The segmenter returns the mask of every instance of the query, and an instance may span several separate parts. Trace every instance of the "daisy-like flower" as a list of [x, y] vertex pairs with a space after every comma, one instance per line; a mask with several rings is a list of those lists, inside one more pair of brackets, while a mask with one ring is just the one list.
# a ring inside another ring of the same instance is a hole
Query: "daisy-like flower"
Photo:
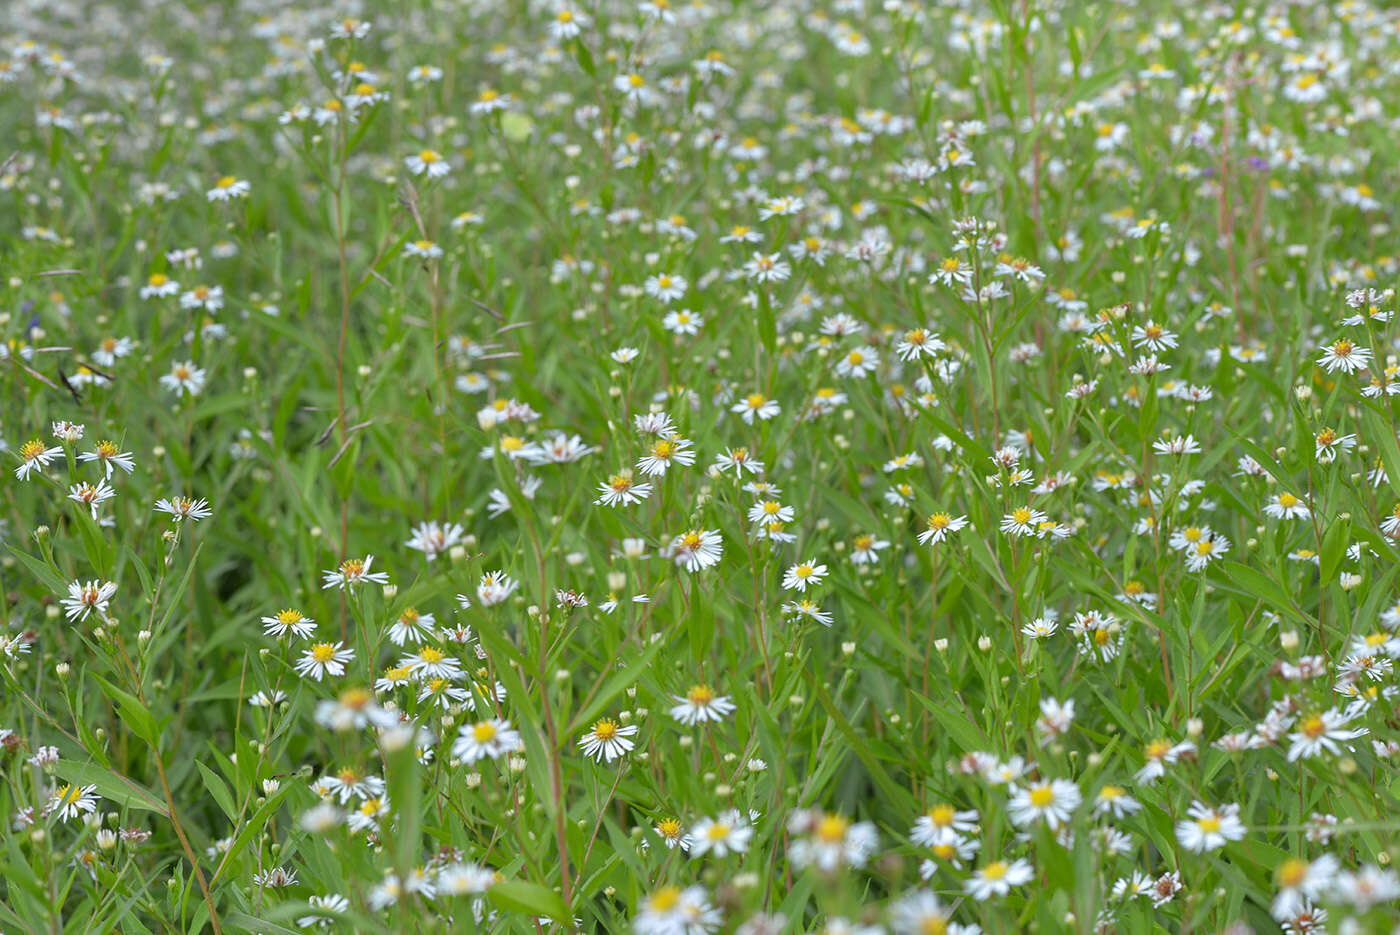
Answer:
[[1315, 457], [1319, 464], [1329, 464], [1334, 462], [1339, 454], [1352, 450], [1356, 447], [1356, 436], [1352, 434], [1339, 435], [1334, 428], [1325, 428], [1315, 436]]
[[311, 677], [320, 682], [326, 674], [337, 678], [345, 674], [347, 663], [353, 660], [355, 653], [353, 649], [345, 647], [343, 643], [339, 641], [333, 644], [324, 642], [314, 644], [305, 650], [294, 666], [296, 672], [304, 677]]
[[70, 620], [84, 620], [93, 610], [105, 618], [109, 602], [117, 589], [116, 583], [92, 580], [87, 582], [75, 581], [68, 584], [68, 597], [61, 602], [66, 611], [66, 617]]
[[929, 284], [942, 284], [947, 286], [966, 285], [971, 282], [974, 272], [974, 267], [962, 260], [950, 256], [942, 260], [928, 279]]
[[610, 475], [605, 483], [599, 485], [598, 491], [600, 495], [595, 501], [595, 505], [615, 506], [620, 505], [632, 505], [641, 502], [651, 495], [653, 485], [646, 482], [637, 482], [632, 471], [626, 468], [617, 473]]
[[1174, 765], [1182, 756], [1196, 752], [1196, 745], [1189, 739], [1174, 745], [1164, 739], [1157, 739], [1145, 745], [1144, 750], [1146, 761], [1134, 776], [1134, 781], [1140, 784], [1148, 784], [1165, 775], [1167, 766]]
[[336, 700], [325, 699], [318, 702], [314, 716], [317, 724], [337, 732], [344, 732], [371, 727], [382, 729], [392, 727], [400, 722], [397, 714], [378, 705], [370, 691], [362, 687], [354, 687], [341, 692]]
[[621, 725], [609, 718], [602, 718], [595, 722], [578, 742], [585, 755], [592, 757], [599, 762], [612, 762], [634, 748], [634, 742], [628, 738], [636, 734], [638, 728], [636, 724]]
[[1048, 517], [1042, 512], [1027, 506], [1022, 506], [1003, 516], [1000, 526], [1001, 531], [1016, 537], [1035, 534], [1040, 526], [1047, 521]]
[[1136, 347], [1145, 348], [1154, 353], [1177, 347], [1177, 335], [1165, 329], [1160, 325], [1149, 320], [1146, 324], [1134, 327], [1131, 337], [1132, 344]]
[[687, 280], [682, 276], [664, 273], [648, 277], [643, 288], [647, 295], [667, 304], [680, 298], [685, 294], [688, 286]]
[[720, 911], [710, 904], [704, 887], [697, 884], [682, 890], [678, 887], [669, 885], [659, 888], [645, 899], [638, 914], [631, 922], [636, 935], [709, 935], [719, 929], [723, 920]]
[[692, 529], [678, 535], [671, 541], [670, 545], [675, 563], [691, 573], [717, 564], [722, 557], [723, 547], [722, 537], [718, 531], [699, 529]]
[[871, 349], [856, 349], [849, 352], [839, 359], [835, 367], [835, 372], [840, 376], [859, 379], [875, 371], [879, 365], [879, 356]]
[[549, 23], [548, 30], [550, 38], [557, 42], [563, 42], [577, 37], [591, 22], [589, 17], [571, 5], [561, 5], [554, 14]]
[[93, 451], [80, 453], [76, 458], [81, 462], [86, 463], [96, 461], [101, 463], [105, 470], [105, 478], [110, 479], [114, 467], [119, 467], [128, 474], [132, 473], [135, 467], [132, 452], [121, 452], [119, 446], [112, 441], [104, 440], [99, 442]]
[[1295, 918], [1306, 909], [1312, 901], [1321, 900], [1332, 887], [1340, 868], [1340, 862], [1331, 855], [1326, 854], [1311, 862], [1298, 858], [1290, 858], [1282, 862], [1276, 872], [1275, 878], [1279, 888], [1271, 905], [1271, 914], [1275, 920], [1282, 922]]
[[964, 515], [955, 517], [948, 513], [940, 511], [935, 511], [929, 515], [925, 521], [925, 528], [918, 536], [918, 542], [922, 545], [931, 543], [939, 544], [945, 541], [949, 535], [962, 529], [968, 525], [968, 518]]
[[70, 820], [95, 812], [99, 799], [96, 793], [96, 785], [81, 786], [69, 784], [53, 791], [43, 810], [45, 816], [56, 814], [63, 820]]
[[678, 703], [670, 709], [671, 717], [688, 726], [703, 722], [718, 722], [723, 720], [736, 709], [729, 697], [718, 695], [708, 685], [698, 684], [691, 687], [684, 696], [671, 696]]
[[206, 500], [202, 498], [198, 499], [182, 496], [176, 496], [171, 498], [158, 500], [154, 506], [154, 511], [168, 513], [176, 523], [186, 519], [197, 522], [212, 515]]
[[69, 491], [68, 497], [76, 502], [90, 506], [92, 519], [97, 519], [99, 509], [102, 503], [115, 496], [115, 490], [102, 479], [95, 485], [85, 482], [73, 485]]
[[30, 474], [36, 470], [42, 473], [52, 460], [63, 453], [63, 449], [59, 447], [49, 448], [40, 439], [34, 439], [21, 445], [19, 450], [20, 464], [15, 470], [15, 476], [21, 480], [28, 480]]
[[440, 869], [437, 876], [437, 890], [439, 894], [448, 896], [471, 895], [481, 895], [497, 882], [497, 872], [474, 863], [454, 863]]
[[662, 323], [663, 327], [674, 334], [685, 336], [695, 336], [704, 324], [704, 318], [687, 309], [682, 309], [668, 312], [664, 317]]
[[792, 616], [801, 619], [809, 619], [827, 627], [831, 626], [834, 618], [832, 614], [821, 610], [820, 606], [809, 599], [804, 598], [800, 600], [784, 603], [780, 609], [785, 616]]
[[519, 733], [511, 728], [509, 722], [501, 719], [488, 719], [461, 727], [452, 748], [453, 757], [469, 765], [483, 758], [497, 758], [518, 749], [522, 743]]
[[1171, 439], [1161, 439], [1154, 441], [1153, 448], [1156, 453], [1166, 455], [1199, 454], [1202, 450], [1199, 444], [1192, 435], [1178, 436]]
[[62, 442], [73, 443], [81, 440], [85, 432], [85, 426], [65, 420], [52, 422], [52, 434]]
[[309, 907], [325, 914], [314, 914], [302, 916], [296, 919], [297, 926], [301, 928], [320, 927], [327, 927], [335, 922], [335, 917], [341, 915], [350, 909], [350, 903], [347, 897], [341, 894], [330, 894], [323, 896], [312, 896], [306, 901]]
[[792, 507], [784, 505], [775, 499], [765, 499], [751, 506], [746, 517], [752, 522], [761, 526], [774, 522], [785, 523], [791, 522], [795, 516], [795, 512]]
[[828, 567], [824, 564], [818, 564], [814, 558], [805, 562], [794, 564], [787, 569], [782, 582], [782, 586], [786, 591], [795, 589], [804, 593], [808, 587], [819, 585], [828, 571]]
[[738, 810], [729, 810], [713, 818], [703, 818], [690, 829], [689, 836], [691, 841], [690, 856], [695, 859], [709, 853], [720, 859], [731, 853], [745, 853], [753, 834], [753, 828]]
[[874, 824], [867, 822], [853, 822], [841, 815], [814, 810], [798, 809], [792, 813], [787, 824], [789, 833], [799, 837], [790, 847], [788, 857], [795, 868], [814, 866], [826, 873], [831, 873], [843, 866], [862, 868], [878, 847], [878, 835]]
[[958, 931], [956, 925], [950, 922], [952, 909], [942, 905], [937, 896], [929, 890], [920, 889], [904, 894], [893, 906], [891, 912], [891, 924], [897, 935], [929, 935], [933, 933], [954, 933]]
[[1264, 507], [1265, 514], [1276, 519], [1307, 519], [1310, 515], [1309, 507], [1301, 500], [1289, 492], [1281, 492], [1273, 497]]
[[303, 639], [311, 638], [315, 631], [315, 620], [304, 616], [298, 609], [289, 608], [279, 611], [275, 616], [264, 616], [260, 618], [266, 634], [275, 638], [280, 639], [290, 634]]
[[354, 38], [365, 38], [371, 30], [371, 23], [351, 17], [348, 17], [333, 24], [330, 30], [330, 36], [337, 39]]
[[1315, 361], [1329, 373], [1339, 370], [1349, 374], [1366, 369], [1370, 366], [1371, 354], [1369, 350], [1355, 344], [1350, 340], [1344, 338], [1322, 348], [1322, 356]]
[[1239, 818], [1240, 806], [1232, 803], [1216, 808], [1194, 801], [1187, 811], [1188, 818], [1178, 822], [1176, 826], [1176, 836], [1181, 845], [1192, 852], [1201, 853], [1221, 848], [1231, 841], [1238, 841], [1245, 836], [1246, 828]]
[[766, 255], [756, 251], [742, 267], [743, 273], [750, 279], [758, 283], [779, 282], [787, 280], [791, 274], [791, 266], [777, 253]]
[[856, 535], [851, 544], [850, 561], [857, 565], [876, 564], [879, 560], [879, 552], [890, 547], [890, 542], [868, 534]]
[[1219, 559], [1229, 551], [1230, 545], [1229, 540], [1217, 534], [1210, 538], [1202, 539], [1186, 552], [1186, 568], [1194, 573], [1204, 570], [1211, 562]]
[[206, 191], [206, 199], [211, 202], [220, 202], [244, 198], [250, 193], [250, 184], [245, 180], [241, 180], [234, 176], [223, 176], [217, 180], [213, 187]]
[[689, 837], [684, 833], [684, 829], [679, 819], [672, 817], [662, 818], [654, 827], [654, 830], [668, 849], [680, 848], [684, 852], [688, 852], [691, 845]]
[[714, 468], [721, 472], [733, 471], [736, 477], [741, 478], [745, 472], [756, 475], [762, 473], [765, 467], [763, 462], [753, 457], [749, 449], [745, 447], [731, 448], [726, 447], [725, 451], [715, 457]]
[[442, 257], [444, 252], [434, 241], [420, 239], [405, 244], [404, 251], [405, 256], [423, 259], [436, 259]]
[[1373, 865], [1367, 865], [1354, 872], [1346, 871], [1337, 874], [1332, 897], [1337, 901], [1347, 903], [1359, 914], [1365, 914], [1374, 906], [1400, 899], [1400, 878], [1394, 870], [1380, 868]]
[[687, 466], [694, 464], [695, 454], [690, 441], [676, 435], [656, 439], [646, 455], [637, 462], [638, 469], [645, 475], [651, 476], [664, 475], [672, 464]]
[[353, 586], [369, 582], [383, 585], [388, 583], [388, 574], [381, 572], [375, 573], [370, 571], [373, 559], [373, 555], [368, 555], [363, 559], [345, 559], [336, 569], [323, 571], [323, 589], [338, 588], [343, 590]]
[[414, 677], [423, 680], [436, 678], [459, 679], [464, 673], [457, 658], [448, 656], [441, 649], [426, 645], [421, 647], [417, 653], [403, 656], [399, 662], [399, 666], [407, 668]]
[[918, 846], [934, 847], [943, 842], [959, 838], [965, 833], [975, 830], [979, 816], [975, 810], [960, 811], [948, 804], [938, 804], [917, 819], [910, 831], [910, 840]]
[[946, 343], [935, 333], [928, 329], [922, 328], [917, 328], [905, 332], [895, 347], [896, 354], [901, 360], [909, 361], [924, 357], [933, 357], [938, 352], [946, 349]]
[[1101, 787], [1095, 798], [1093, 809], [1094, 815], [1098, 816], [1106, 814], [1118, 819], [1134, 814], [1142, 808], [1141, 804], [1122, 787], [1110, 784]]
[[1068, 823], [1070, 816], [1083, 800], [1078, 786], [1072, 781], [1066, 779], [1044, 780], [1016, 789], [1007, 805], [1009, 815], [1013, 823], [1020, 827], [1025, 827], [1043, 819], [1051, 830]]
[[[1400, 537], [1400, 502], [1397, 502], [1388, 516], [1380, 524], [1381, 529], [1384, 534], [1393, 538]], [[1398, 622], [1400, 622], [1400, 604], [1397, 604], [1394, 610]]]
[[444, 177], [451, 172], [451, 166], [437, 151], [430, 149], [424, 149], [419, 152], [406, 157], [404, 161], [405, 165], [413, 175], [426, 175], [430, 180]]
[[1302, 719], [1297, 725], [1297, 730], [1287, 736], [1291, 743], [1287, 757], [1290, 762], [1314, 757], [1323, 753], [1334, 754], [1339, 753], [1343, 742], [1368, 734], [1368, 728], [1348, 729], [1344, 726], [1352, 719], [1351, 715], [1334, 708]]
[[431, 562], [439, 555], [447, 551], [461, 540], [466, 530], [460, 525], [455, 523], [442, 524], [436, 521], [428, 521], [411, 528], [411, 538], [404, 544], [409, 548], [423, 552], [427, 561]]
[[485, 88], [478, 94], [478, 98], [469, 105], [469, 113], [476, 115], [484, 115], [504, 110], [511, 104], [511, 96], [503, 93], [493, 88]]
[[178, 294], [180, 290], [180, 283], [161, 273], [154, 273], [149, 276], [147, 285], [141, 288], [139, 294], [142, 299], [147, 299], [155, 297], [168, 297]]
[[407, 642], [418, 644], [437, 638], [438, 634], [434, 614], [420, 613], [415, 607], [406, 607], [389, 628], [389, 640], [397, 646], [403, 646]]
[[999, 860], [991, 862], [977, 869], [964, 883], [964, 891], [977, 902], [1007, 895], [1013, 887], [1024, 885], [1034, 877], [1034, 872], [1029, 862], [1024, 859], [1018, 859], [1010, 863]]
[[514, 592], [518, 585], [512, 578], [503, 571], [498, 570], [483, 574], [478, 585], [476, 592], [478, 600], [484, 608], [498, 605], [503, 602]]
[[206, 380], [206, 371], [196, 366], [190, 361], [172, 364], [171, 372], [160, 377], [159, 382], [163, 387], [179, 396], [190, 395], [198, 395], [204, 387]]
[[753, 393], [730, 406], [730, 411], [739, 414], [746, 424], [752, 425], [755, 420], [766, 421], [771, 419], [780, 413], [781, 408], [778, 402], [760, 393]]

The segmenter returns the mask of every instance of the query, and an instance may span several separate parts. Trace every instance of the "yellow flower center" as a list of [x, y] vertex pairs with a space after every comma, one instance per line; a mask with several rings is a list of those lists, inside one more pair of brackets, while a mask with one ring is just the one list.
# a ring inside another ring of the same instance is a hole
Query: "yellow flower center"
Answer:
[[1281, 887], [1287, 889], [1296, 888], [1305, 880], [1309, 866], [1308, 862], [1297, 858], [1290, 858], [1282, 863], [1277, 872], [1278, 881]]
[[498, 731], [497, 727], [489, 721], [484, 721], [476, 724], [472, 729], [472, 737], [479, 743], [486, 743], [496, 738]]
[[681, 889], [675, 886], [665, 886], [655, 892], [648, 901], [651, 909], [656, 913], [661, 914], [667, 913], [676, 907], [680, 901]]
[[367, 707], [373, 696], [366, 688], [350, 688], [339, 695], [339, 702], [342, 707], [357, 710]]
[[847, 829], [849, 825], [849, 821], [843, 817], [836, 815], [824, 815], [817, 825], [814, 832], [817, 839], [826, 843], [836, 843], [844, 840]]
[[1221, 822], [1219, 818], [1214, 815], [1210, 815], [1197, 820], [1198, 828], [1203, 832], [1208, 834], [1218, 832], [1221, 827]]
[[618, 732], [618, 725], [610, 719], [605, 718], [596, 722], [593, 728], [593, 733], [596, 738], [603, 741], [611, 740], [617, 736]]
[[1045, 808], [1052, 804], [1055, 797], [1052, 788], [1047, 784], [1042, 784], [1031, 789], [1029, 796], [1031, 804], [1038, 808]]
[[701, 706], [706, 706], [713, 702], [716, 696], [713, 690], [708, 685], [695, 685], [690, 688], [687, 694], [687, 700], [693, 704]]
[[330, 662], [334, 658], [336, 650], [333, 645], [326, 643], [318, 643], [313, 646], [311, 652], [312, 658], [317, 662], [323, 664]]
[[1001, 861], [997, 861], [988, 865], [982, 869], [981, 874], [984, 879], [995, 881], [1003, 879], [1009, 869], [1007, 864]]

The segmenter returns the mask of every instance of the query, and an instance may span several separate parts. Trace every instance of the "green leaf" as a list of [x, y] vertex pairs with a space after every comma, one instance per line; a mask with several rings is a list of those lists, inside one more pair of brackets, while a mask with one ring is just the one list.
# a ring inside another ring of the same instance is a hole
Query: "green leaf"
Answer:
[[127, 727], [155, 751], [159, 746], [159, 731], [155, 718], [137, 697], [122, 689], [94, 673], [90, 673], [90, 677], [98, 683], [104, 695], [117, 706]]
[[200, 773], [206, 788], [214, 799], [216, 803], [230, 821], [235, 821], [237, 817], [237, 811], [230, 792], [223, 780], [201, 762], [196, 761], [196, 765]]
[[56, 594], [62, 595], [67, 593], [68, 583], [48, 564], [13, 546], [9, 546], [9, 550], [39, 581]]
[[545, 886], [525, 881], [506, 881], [492, 886], [487, 892], [489, 899], [500, 909], [535, 916], [546, 916], [555, 921], [570, 920], [570, 913], [561, 896]]

